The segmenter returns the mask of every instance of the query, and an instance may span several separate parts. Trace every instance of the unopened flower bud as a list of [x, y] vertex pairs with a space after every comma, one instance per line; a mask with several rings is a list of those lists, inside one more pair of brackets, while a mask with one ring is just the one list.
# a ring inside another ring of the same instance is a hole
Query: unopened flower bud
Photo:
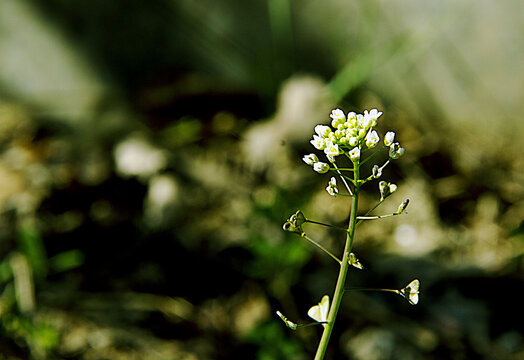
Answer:
[[329, 169], [329, 165], [325, 163], [321, 162], [317, 162], [313, 164], [313, 167], [314, 171], [318, 172], [318, 173], [322, 174], [326, 173]]
[[366, 136], [366, 146], [369, 148], [371, 148], [375, 147], [378, 143], [380, 139], [378, 133], [374, 130], [371, 131], [370, 130]]
[[393, 144], [395, 137], [395, 132], [389, 131], [389, 133], [388, 131], [384, 137], [384, 145], [389, 146], [391, 146]]
[[339, 109], [334, 109], [336, 110], [332, 110], [332, 112], [330, 115], [330, 116], [332, 119], [331, 125], [332, 125], [334, 129], [338, 128], [338, 125], [343, 123], [347, 120], [343, 111]]

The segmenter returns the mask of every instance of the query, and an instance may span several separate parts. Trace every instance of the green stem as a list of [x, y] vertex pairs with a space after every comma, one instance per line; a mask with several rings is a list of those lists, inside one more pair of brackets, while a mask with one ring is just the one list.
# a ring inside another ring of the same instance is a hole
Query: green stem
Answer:
[[340, 264], [341, 260], [340, 260], [328, 250], [324, 247], [314, 240], [310, 238], [304, 233], [303, 232], [301, 236], [303, 237], [310, 242], [318, 247], [330, 256], [336, 261]]
[[[327, 323], [325, 327], [315, 356], [315, 360], [320, 360], [324, 359], [332, 332], [342, 299], [348, 271], [349, 267], [349, 257], [354, 239], [358, 206], [358, 201], [359, 187], [355, 186], [354, 191], [354, 195], [352, 199], [351, 212], [345, 246], [335, 290], [327, 319]], [[359, 165], [355, 163], [354, 178], [355, 184], [358, 184], [359, 174]]]
[[[376, 205], [365, 213], [364, 216], [367, 216], [379, 206], [383, 203], [385, 199], [381, 199]], [[365, 220], [360, 220], [357, 222], [357, 226], [364, 221]]]
[[330, 227], [335, 229], [340, 230], [344, 232], [348, 232], [348, 230], [344, 228], [339, 227], [329, 224], [319, 222], [307, 219], [306, 218], [306, 222], [309, 223], [315, 224], [327, 227]]
[[370, 220], [381, 219], [390, 217], [398, 215], [400, 215], [400, 213], [394, 213], [385, 215], [369, 216], [360, 216], [356, 218], [360, 221], [366, 220]]
[[400, 294], [400, 291], [395, 289], [385, 289], [367, 288], [346, 288], [343, 290], [348, 291], [362, 291], [381, 292], [390, 292], [398, 294]]
[[332, 169], [329, 170], [335, 170], [346, 171], [350, 171], [352, 172], [356, 170], [353, 168], [340, 168], [336, 167]]
[[341, 179], [345, 186], [350, 196], [353, 196], [353, 193], [350, 187], [346, 181], [345, 176], [341, 173], [341, 169], [337, 167], [337, 166], [335, 163], [333, 164], [335, 168], [337, 173], [341, 178]]
[[360, 165], [362, 165], [377, 155], [381, 150], [385, 148], [384, 144], [380, 149], [378, 149], [371, 155], [360, 163]]

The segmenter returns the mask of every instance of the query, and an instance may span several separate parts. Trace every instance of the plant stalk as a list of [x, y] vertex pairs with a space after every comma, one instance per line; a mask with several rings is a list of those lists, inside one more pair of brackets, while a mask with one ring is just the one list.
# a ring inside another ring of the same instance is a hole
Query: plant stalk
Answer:
[[[357, 219], [359, 187], [355, 186], [352, 201], [350, 217], [343, 256], [341, 261], [339, 274], [336, 285], [335, 290], [327, 319], [327, 323], [325, 327], [315, 356], [315, 360], [320, 360], [324, 359], [330, 338], [343, 296], [349, 266], [349, 255], [351, 251], [353, 243]], [[354, 183], [358, 185], [359, 175], [359, 165], [355, 163], [354, 176]]]

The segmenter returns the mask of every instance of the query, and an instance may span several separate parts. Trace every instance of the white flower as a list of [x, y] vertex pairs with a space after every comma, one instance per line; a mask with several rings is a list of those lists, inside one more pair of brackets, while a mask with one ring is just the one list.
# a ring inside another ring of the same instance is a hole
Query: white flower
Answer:
[[316, 135], [317, 133], [320, 137], [325, 138], [329, 136], [329, 135], [332, 131], [330, 127], [329, 126], [321, 125], [316, 125], [314, 131], [315, 129]]
[[384, 145], [389, 146], [393, 144], [395, 137], [395, 132], [389, 131], [388, 131], [385, 136], [384, 139]]
[[318, 173], [322, 174], [326, 173], [329, 169], [329, 165], [325, 163], [321, 162], [315, 162], [313, 166], [314, 171], [318, 172]]
[[389, 157], [393, 159], [397, 159], [403, 155], [405, 151], [405, 149], [401, 147], [400, 146], [398, 142], [396, 142], [391, 145], [390, 144]]
[[308, 165], [313, 166], [314, 164], [315, 163], [319, 161], [318, 157], [315, 154], [311, 153], [312, 154], [306, 155], [301, 159]]
[[372, 127], [372, 119], [366, 116], [364, 116], [361, 123], [361, 127], [366, 130], [367, 130]]
[[376, 146], [378, 143], [380, 139], [378, 133], [374, 130], [370, 131], [369, 131], [366, 137], [366, 145], [368, 148], [372, 148]]
[[329, 116], [333, 119], [332, 120], [331, 124], [333, 128], [337, 129], [338, 127], [338, 125], [342, 124], [347, 120], [343, 111], [339, 109], [334, 109], [336, 110], [332, 110], [332, 112]]
[[368, 112], [366, 109], [364, 112], [364, 117], [370, 120], [371, 126], [372, 127], [376, 126], [378, 118], [382, 115], [382, 112], [379, 112], [377, 109], [373, 109]]
[[331, 177], [330, 181], [328, 182], [328, 186], [326, 187], [326, 191], [332, 196], [336, 196], [338, 193], [337, 182], [335, 177]]
[[351, 136], [349, 140], [349, 144], [352, 146], [356, 146], [358, 143], [358, 138], [354, 136]]
[[325, 141], [324, 139], [317, 135], [313, 135], [313, 140], [310, 141], [310, 142], [316, 149], [320, 150], [324, 150], [325, 146], [326, 146]]
[[354, 162], [357, 162], [360, 158], [360, 149], [357, 147], [356, 147], [349, 151], [349, 155], [350, 159]]
[[[317, 321], [322, 323], [327, 322], [327, 318], [329, 309], [329, 297], [328, 295], [324, 295], [319, 303], [309, 309], [308, 314], [311, 318]], [[327, 324], [323, 324], [324, 328]]]
[[364, 117], [362, 114], [357, 114], [356, 117], [356, 125], [358, 125], [358, 127], [363, 128]]
[[331, 156], [332, 157], [340, 155], [340, 151], [338, 145], [339, 144], [333, 144], [332, 142], [328, 142], [326, 145], [326, 149], [325, 147], [324, 152], [327, 156]]

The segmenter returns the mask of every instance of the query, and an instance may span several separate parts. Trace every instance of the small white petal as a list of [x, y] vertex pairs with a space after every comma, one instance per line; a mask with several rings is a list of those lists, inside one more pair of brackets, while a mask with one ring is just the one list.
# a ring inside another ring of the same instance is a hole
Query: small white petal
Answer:
[[325, 138], [329, 136], [329, 135], [332, 131], [330, 127], [323, 125], [319, 125], [315, 126], [315, 131], [320, 137]]
[[390, 131], [388, 132], [387, 132], [384, 138], [384, 145], [389, 146], [392, 144], [393, 144], [395, 137], [395, 132]]
[[326, 146], [326, 143], [324, 139], [317, 135], [313, 135], [313, 140], [310, 141], [310, 142], [316, 149], [320, 150], [324, 150]]
[[324, 150], [324, 153], [328, 156], [336, 156], [340, 155], [340, 151], [338, 145], [339, 144], [334, 144], [330, 142], [329, 142]]

